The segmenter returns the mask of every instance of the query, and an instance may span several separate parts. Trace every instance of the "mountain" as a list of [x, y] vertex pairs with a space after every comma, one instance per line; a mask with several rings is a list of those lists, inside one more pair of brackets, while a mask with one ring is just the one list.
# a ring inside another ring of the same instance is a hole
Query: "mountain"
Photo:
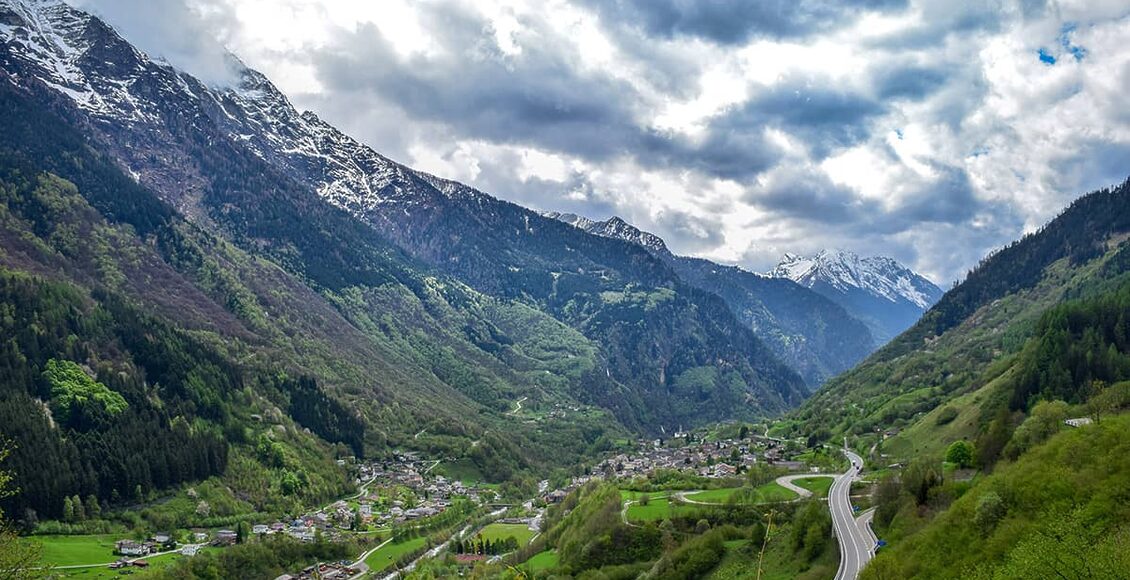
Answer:
[[[113, 296], [178, 333], [189, 333], [234, 367], [234, 378], [254, 384], [283, 373], [317, 390], [366, 426], [357, 452], [377, 456], [399, 446], [444, 456], [497, 482], [534, 467], [563, 466], [627, 433], [774, 414], [798, 404], [806, 394], [804, 382], [732, 314], [721, 298], [686, 284], [668, 265], [631, 243], [595, 236], [468, 187], [396, 164], [308, 113], [299, 113], [265, 77], [232, 59], [239, 83], [216, 88], [139, 52], [99, 19], [60, 2], [0, 0], [0, 150], [10, 189], [23, 194], [5, 199], [0, 268], [91, 296]], [[265, 387], [246, 411], [262, 418], [291, 413], [277, 387]], [[218, 418], [212, 424], [242, 460], [249, 455], [241, 420]], [[50, 356], [84, 365], [100, 378], [98, 348], [52, 351]], [[75, 214], [46, 211], [58, 195], [34, 192], [39, 178], [58, 183]], [[20, 351], [19, 372], [38, 377], [48, 360]], [[312, 432], [327, 444], [357, 441], [333, 425]], [[534, 417], [520, 423], [505, 414], [523, 396]], [[574, 410], [563, 420], [538, 414], [559, 405]], [[216, 406], [231, 407], [244, 395], [220, 393]], [[42, 426], [37, 423], [8, 436], [21, 442]], [[81, 451], [66, 456], [83, 465], [91, 456]], [[41, 472], [66, 471], [66, 462]], [[129, 397], [153, 396], [142, 389]]]
[[787, 278], [813, 290], [843, 306], [852, 315], [867, 323], [879, 345], [884, 344], [917, 321], [921, 314], [941, 298], [943, 291], [927, 279], [892, 259], [883, 257], [861, 257], [845, 250], [823, 250], [810, 258], [787, 253], [780, 263], [767, 274], [772, 277]]
[[598, 221], [573, 214], [549, 212], [545, 215], [599, 236], [623, 240], [640, 246], [669, 265], [686, 283], [721, 297], [742, 322], [749, 326], [782, 360], [802, 376], [810, 386], [817, 387], [830, 377], [846, 370], [872, 352], [876, 346], [867, 327], [832, 301], [790, 280], [759, 275], [737, 267], [721, 265], [704, 259], [673, 255], [659, 236], [641, 230], [618, 217]]
[[[1130, 442], [1130, 267], [1130, 180], [1119, 185], [1083, 195], [1044, 227], [988, 256], [912, 326], [858, 366], [832, 380], [791, 416], [792, 435], [839, 442], [845, 440], [869, 458], [869, 467], [888, 474], [874, 492], [876, 533], [889, 543], [863, 573], [860, 578], [1026, 578], [1058, 573], [1071, 578], [1084, 562], [1096, 577], [1124, 577], [1130, 565], [1126, 559], [1130, 514], [1108, 493], [1130, 470], [1123, 456]], [[941, 464], [958, 444], [966, 450], [965, 466], [981, 472], [969, 482]], [[1071, 427], [1065, 420], [1082, 417], [1094, 424]]]
[[[1117, 187], [1084, 195], [1043, 228], [985, 258], [962, 282], [945, 294], [916, 324], [850, 371], [834, 379], [797, 411], [814, 431], [868, 433], [877, 428], [927, 427], [919, 420], [924, 413], [940, 413], [947, 402], [960, 399], [964, 413], [960, 421], [942, 421], [935, 427], [977, 429], [979, 419], [987, 419], [1008, 400], [1014, 410], [1024, 410], [1029, 397], [1004, 396], [991, 405], [986, 401], [987, 392], [1010, 385], [1016, 379], [1010, 367], [1038, 330], [1041, 317], [1057, 304], [1105, 292], [1126, 276], [1130, 247], [1125, 242], [1130, 231], [1130, 182]], [[915, 439], [914, 445], [940, 446], [952, 441], [955, 435], [932, 433]], [[912, 432], [888, 442], [895, 445], [916, 433]]]

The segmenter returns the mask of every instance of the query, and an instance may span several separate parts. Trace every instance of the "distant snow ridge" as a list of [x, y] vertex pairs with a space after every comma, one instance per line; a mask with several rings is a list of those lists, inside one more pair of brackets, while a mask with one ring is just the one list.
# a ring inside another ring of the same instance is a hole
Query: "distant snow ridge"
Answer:
[[862, 257], [852, 252], [838, 249], [822, 250], [814, 256], [807, 257], [786, 253], [782, 261], [767, 274], [774, 277], [787, 278], [808, 287], [822, 282], [844, 293], [859, 289], [896, 303], [906, 301], [923, 310], [928, 309], [940, 298], [942, 291], [930, 281], [894, 260], [886, 257]]
[[593, 234], [627, 241], [643, 247], [653, 253], [669, 257], [671, 254], [665, 243], [659, 236], [639, 229], [617, 216], [604, 221], [598, 221], [571, 213], [545, 212], [541, 214], [551, 219], [555, 219], [569, 224]]

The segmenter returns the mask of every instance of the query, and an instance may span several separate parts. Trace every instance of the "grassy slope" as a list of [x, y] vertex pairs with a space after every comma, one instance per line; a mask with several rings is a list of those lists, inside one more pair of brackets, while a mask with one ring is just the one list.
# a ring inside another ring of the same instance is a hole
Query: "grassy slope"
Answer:
[[546, 550], [535, 555], [525, 562], [524, 567], [528, 567], [533, 572], [539, 572], [551, 569], [557, 566], [558, 562], [557, 552]]
[[479, 535], [486, 541], [503, 540], [510, 537], [515, 537], [518, 541], [520, 546], [526, 546], [534, 536], [536, 532], [529, 529], [528, 525], [524, 524], [516, 524], [492, 523], [482, 529]]
[[816, 497], [826, 497], [834, 479], [833, 477], [811, 477], [794, 480], [793, 484], [813, 492]]
[[[924, 529], [895, 544], [879, 556], [863, 578], [911, 577], [932, 578], [983, 577], [1029, 577], [1040, 570], [1050, 578], [1058, 559], [1078, 577], [1083, 577], [1079, 562], [1087, 562], [1097, 571], [1108, 571], [1095, 577], [1126, 577], [1130, 572], [1130, 490], [1125, 484], [1130, 478], [1130, 414], [1106, 418], [1099, 424], [1077, 429], [1066, 429], [1012, 464], [1000, 466], [995, 473], [976, 482], [973, 487]], [[1003, 497], [1008, 512], [995, 527], [982, 531], [975, 525], [978, 499], [992, 491]]]
[[[187, 222], [87, 144], [85, 138], [40, 103], [15, 90], [0, 91], [4, 114], [0, 116], [0, 172], [17, 167], [16, 175], [34, 175], [46, 169], [77, 184], [77, 191], [53, 215], [21, 215], [17, 201], [0, 206], [0, 266], [71, 282], [83, 288], [109, 288], [128, 297], [145, 310], [186, 329], [243, 364], [308, 374], [351, 402], [369, 420], [368, 443], [376, 451], [395, 446], [423, 448], [452, 458], [471, 454], [470, 443], [487, 431], [505, 429], [524, 444], [507, 446], [505, 441], [484, 441], [485, 452], [517, 465], [549, 458], [570, 461], [586, 448], [575, 444], [578, 436], [589, 444], [616, 423], [605, 414], [588, 414], [576, 421], [528, 425], [500, 416], [520, 395], [547, 402], [571, 402], [600, 364], [597, 346], [583, 335], [534, 308], [481, 294], [456, 281], [440, 277], [373, 237], [367, 228], [318, 207], [301, 242], [318, 244], [317, 263], [294, 263], [301, 257], [261, 252], [208, 233]], [[298, 232], [272, 229], [274, 223], [264, 219], [256, 238], [285, 246]], [[309, 275], [322, 269], [342, 255], [352, 256], [334, 285]], [[431, 428], [419, 440], [411, 437], [425, 427]], [[481, 459], [481, 467], [503, 471]], [[330, 221], [343, 227], [317, 228]]]
[[687, 495], [686, 499], [710, 503], [728, 503], [739, 492], [745, 490], [749, 492], [740, 496], [741, 503], [763, 503], [787, 501], [797, 498], [795, 493], [771, 481], [752, 490], [745, 488], [729, 488], [704, 491]]
[[[1048, 267], [1042, 279], [1034, 287], [999, 299], [975, 312], [970, 318], [913, 352], [895, 357], [877, 355], [836, 379], [811, 399], [794, 417], [793, 426], [809, 432], [870, 434], [893, 427], [901, 427], [906, 430], [883, 444], [886, 453], [899, 456], [915, 450], [938, 451], [953, 440], [969, 437], [980, 427], [980, 406], [1007, 376], [1012, 360], [1033, 332], [1037, 321], [1046, 309], [1068, 298], [1086, 296], [1117, 272], [1104, 268], [1104, 264], [1122, 258], [1130, 247], [1123, 245], [1086, 264], [1072, 266], [1062, 259]], [[948, 405], [960, 413], [955, 420], [939, 425], [936, 416]]]
[[[821, 580], [832, 576], [838, 563], [838, 549], [834, 542], [828, 542], [828, 546], [810, 566], [803, 563], [789, 544], [789, 535], [793, 529], [787, 525], [783, 527], [775, 527], [769, 541], [765, 547], [764, 557], [760, 558], [760, 546], [750, 546], [748, 541], [736, 542], [728, 542], [725, 557], [707, 578], [711, 580], [794, 580], [798, 579], [813, 580]], [[761, 568], [759, 576], [758, 571], [759, 560]]]
[[[1043, 228], [987, 258], [912, 327], [854, 369], [834, 379], [794, 414], [788, 430], [830, 438], [846, 433], [867, 434], [895, 427], [907, 427], [921, 415], [956, 397], [978, 390], [1007, 369], [1007, 364], [993, 364], [1020, 351], [1043, 311], [1069, 297], [1083, 297], [1104, 279], [1125, 270], [1126, 258], [1112, 255], [1128, 251], [1126, 232], [1130, 230], [1130, 181], [1115, 188], [1084, 195]], [[1118, 267], [1102, 268], [1113, 261]]]
[[426, 537], [418, 537], [402, 542], [389, 544], [371, 554], [365, 561], [372, 571], [381, 571], [397, 562], [397, 560], [405, 554], [425, 546], [427, 539]]

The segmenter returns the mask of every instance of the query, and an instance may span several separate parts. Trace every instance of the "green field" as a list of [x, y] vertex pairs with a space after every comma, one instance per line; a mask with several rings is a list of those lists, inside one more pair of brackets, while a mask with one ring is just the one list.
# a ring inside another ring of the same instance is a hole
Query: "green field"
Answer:
[[[123, 577], [118, 570], [111, 570], [106, 565], [87, 568], [58, 569], [53, 572], [63, 578], [85, 580], [103, 580]], [[148, 577], [150, 571], [161, 570], [170, 566], [183, 557], [178, 552], [144, 559], [150, 564], [146, 568], [134, 567], [128, 568], [134, 572], [132, 577]]]
[[648, 505], [644, 506], [637, 503], [630, 506], [627, 513], [628, 519], [632, 521], [658, 521], [674, 516], [683, 515], [694, 512], [698, 509], [694, 505], [671, 506], [667, 497], [658, 497], [649, 501]]
[[52, 565], [61, 566], [108, 563], [119, 559], [113, 552], [115, 542], [125, 537], [124, 535], [76, 535], [72, 536], [32, 536], [30, 540], [41, 544], [43, 548], [42, 562]]
[[492, 523], [483, 528], [478, 535], [487, 541], [502, 540], [511, 537], [515, 537], [518, 541], [520, 546], [525, 546], [533, 539], [535, 532], [529, 529], [528, 525], [521, 524]]
[[816, 477], [809, 477], [793, 480], [792, 483], [797, 486], [811, 491], [817, 497], [826, 497], [834, 479], [832, 476], [820, 476]]
[[539, 553], [530, 558], [525, 564], [532, 572], [537, 572], [547, 570], [554, 568], [558, 565], [558, 555], [556, 551], [551, 551], [547, 550]]
[[782, 487], [773, 481], [753, 489], [745, 488], [727, 488], [704, 491], [686, 495], [688, 500], [706, 503], [723, 504], [730, 502], [737, 495], [742, 503], [768, 503], [793, 500], [797, 497], [795, 493]]
[[647, 492], [641, 492], [621, 489], [620, 491], [621, 501], [627, 501], [631, 500], [633, 501], [638, 500], [643, 496], [647, 496], [651, 499], [661, 498], [667, 496], [670, 492], [665, 491]]
[[369, 557], [365, 559], [365, 563], [369, 566], [371, 571], [376, 572], [381, 571], [397, 562], [403, 555], [425, 546], [427, 538], [423, 537], [413, 538], [413, 539], [398, 543], [391, 543], [372, 553]]

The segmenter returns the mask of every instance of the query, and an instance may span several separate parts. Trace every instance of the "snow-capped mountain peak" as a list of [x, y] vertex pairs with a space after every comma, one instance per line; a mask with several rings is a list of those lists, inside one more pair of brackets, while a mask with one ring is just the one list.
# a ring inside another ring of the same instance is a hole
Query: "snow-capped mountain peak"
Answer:
[[652, 253], [666, 256], [671, 254], [662, 238], [654, 234], [639, 229], [618, 216], [613, 216], [605, 221], [598, 221], [572, 213], [544, 212], [544, 216], [552, 219], [556, 219], [593, 234], [627, 241], [643, 247]]
[[825, 249], [809, 257], [788, 253], [768, 275], [775, 277], [787, 278], [810, 288], [818, 284], [825, 284], [841, 292], [847, 292], [858, 289], [894, 303], [907, 302], [923, 310], [928, 308], [941, 297], [942, 291], [929, 280], [890, 258], [884, 257], [862, 257], [850, 251], [839, 249]]

